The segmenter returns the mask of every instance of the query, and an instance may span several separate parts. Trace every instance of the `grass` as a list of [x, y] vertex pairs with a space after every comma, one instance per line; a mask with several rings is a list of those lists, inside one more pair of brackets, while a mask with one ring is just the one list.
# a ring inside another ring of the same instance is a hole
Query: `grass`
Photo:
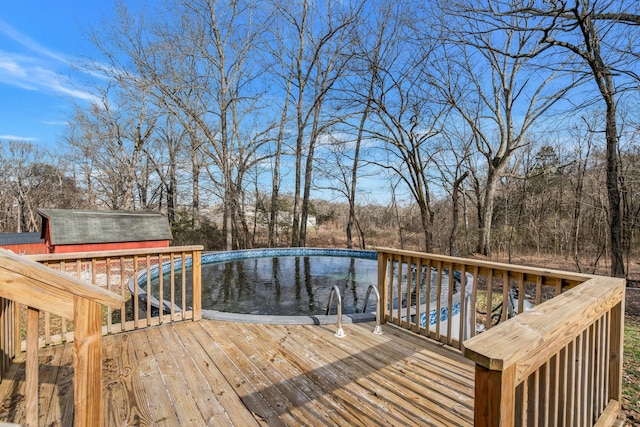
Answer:
[[640, 425], [640, 320], [627, 318], [625, 323], [624, 352], [623, 389], [623, 397], [622, 402], [627, 418], [628, 425]]

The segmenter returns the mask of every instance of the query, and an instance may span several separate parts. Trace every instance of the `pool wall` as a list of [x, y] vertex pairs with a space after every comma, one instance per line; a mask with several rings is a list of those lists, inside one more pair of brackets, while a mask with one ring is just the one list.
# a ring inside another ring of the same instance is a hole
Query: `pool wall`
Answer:
[[[313, 248], [274, 248], [272, 249], [259, 249], [241, 250], [226, 252], [218, 252], [203, 254], [202, 259], [202, 264], [219, 263], [243, 259], [271, 257], [298, 256], [302, 257], [311, 256], [325, 256], [348, 257], [377, 260], [377, 251], [341, 249]], [[336, 315], [285, 316], [279, 315], [257, 315], [232, 313], [202, 309], [203, 318], [238, 322], [268, 324], [336, 324], [338, 320]], [[342, 318], [344, 323], [375, 321], [375, 313], [354, 313], [352, 314], [343, 314]]]
[[[310, 256], [328, 256], [377, 260], [377, 251], [327, 248], [269, 248], [267, 249], [253, 249], [206, 253], [202, 253], [202, 264], [214, 264], [244, 259], [291, 256], [305, 257]], [[249, 323], [274, 324], [337, 324], [337, 315], [286, 316], [278, 315], [256, 315], [232, 313], [202, 309], [202, 318]], [[136, 280], [131, 279], [128, 284], [130, 292], [134, 296], [134, 288], [137, 284], [139, 298], [146, 298], [147, 271], [139, 273]], [[375, 320], [375, 313], [352, 313], [343, 315], [343, 322], [347, 323], [371, 321]], [[158, 278], [160, 266], [154, 266], [148, 270], [152, 280]], [[174, 259], [174, 272], [179, 272], [182, 268], [182, 258]], [[171, 262], [165, 262], [162, 266], [162, 271], [165, 275], [171, 271]], [[152, 306], [156, 309], [160, 306], [158, 299], [151, 295]], [[185, 268], [189, 268], [193, 265], [191, 258], [186, 258]], [[170, 302], [164, 301], [165, 309], [170, 306]], [[175, 311], [179, 312], [181, 308], [175, 305]]]
[[268, 257], [291, 256], [325, 256], [348, 257], [377, 260], [377, 251], [338, 249], [312, 248], [275, 248], [273, 249], [256, 249], [242, 250], [223, 252], [215, 252], [203, 254], [202, 259], [203, 264], [223, 262], [244, 259]]
[[[244, 259], [285, 256], [325, 256], [348, 257], [375, 260], [377, 259], [377, 251], [341, 249], [307, 248], [275, 248], [273, 249], [254, 249], [204, 253], [202, 255], [202, 264], [207, 264], [220, 263]], [[137, 280], [138, 286], [146, 284], [146, 271], [140, 273]], [[149, 269], [152, 280], [158, 277], [159, 266], [155, 266]], [[179, 272], [182, 267], [182, 259], [176, 259], [174, 262], [174, 270]], [[162, 269], [164, 274], [170, 272], [171, 266], [169, 262], [164, 262]], [[192, 259], [186, 259], [185, 267], [188, 268], [192, 266]], [[132, 291], [133, 281], [130, 281], [129, 287]]]
[[[351, 257], [364, 259], [377, 260], [377, 251], [342, 249], [314, 248], [272, 248], [270, 249], [254, 249], [204, 253], [202, 257], [202, 264], [210, 264], [221, 263], [243, 259], [288, 256], [322, 256]], [[272, 324], [337, 324], [337, 315], [319, 315], [299, 316], [265, 315], [242, 314], [202, 309], [202, 318], [209, 319], [249, 323]], [[448, 312], [446, 308], [441, 308], [439, 317], [436, 309], [431, 309], [429, 315], [429, 328], [435, 331], [435, 325], [439, 320], [441, 333], [446, 333]], [[377, 320], [374, 312], [362, 313], [343, 314], [342, 318], [344, 323], [364, 322]], [[458, 327], [460, 320], [460, 293], [454, 295], [454, 304], [452, 308], [452, 333], [457, 334]], [[129, 289], [134, 295], [134, 287], [137, 282], [139, 288], [138, 293], [141, 297], [146, 297], [146, 292], [139, 287], [147, 285], [147, 272], [141, 272], [135, 281], [133, 279], [129, 281]], [[467, 309], [467, 315], [465, 321], [469, 321], [470, 300], [468, 291], [465, 291], [464, 303]], [[152, 280], [158, 277], [160, 266], [155, 266], [148, 270]], [[182, 259], [178, 258], [174, 262], [174, 271], [179, 272], [182, 267]], [[170, 262], [165, 262], [162, 266], [163, 274], [169, 273], [171, 269]], [[427, 318], [426, 313], [421, 313], [420, 326], [427, 327]], [[193, 261], [187, 257], [185, 264], [185, 269], [191, 267]], [[155, 308], [159, 307], [159, 301], [152, 296], [152, 303]], [[474, 280], [468, 275], [467, 282]], [[171, 304], [165, 301], [165, 308]], [[176, 307], [176, 311], [180, 311], [180, 307]]]

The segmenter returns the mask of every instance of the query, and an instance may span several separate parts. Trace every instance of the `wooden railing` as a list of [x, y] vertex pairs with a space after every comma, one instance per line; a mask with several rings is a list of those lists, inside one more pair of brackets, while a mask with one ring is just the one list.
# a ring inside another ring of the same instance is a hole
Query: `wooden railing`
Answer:
[[475, 414], [475, 426], [543, 425], [560, 426], [611, 425], [620, 412], [621, 395], [625, 280], [603, 277], [597, 277], [485, 333], [464, 342], [464, 355], [476, 363]]
[[531, 306], [547, 301], [562, 292], [588, 280], [593, 276], [575, 273], [467, 259], [378, 247], [378, 288], [382, 301], [382, 315], [385, 322], [389, 322], [442, 342], [450, 346], [461, 349], [463, 341], [504, 322], [517, 313], [521, 313]]
[[[201, 256], [202, 246], [184, 246], [180, 247], [93, 252], [50, 254], [28, 256], [32, 260], [37, 261], [53, 269], [61, 271], [119, 294], [125, 302], [116, 308], [108, 307], [103, 314], [102, 330], [103, 334], [129, 331], [155, 325], [185, 320], [199, 320], [201, 316]], [[73, 341], [73, 325], [58, 316], [46, 312], [41, 314], [42, 333], [39, 339], [39, 346], [58, 344]], [[19, 325], [23, 325], [26, 320], [24, 314], [19, 319]], [[161, 267], [164, 274], [158, 274]]]
[[18, 328], [17, 316], [17, 303], [8, 299], [0, 298], [0, 382], [2, 381], [13, 360], [20, 353], [20, 346], [16, 344], [20, 342], [19, 338], [20, 332]]
[[465, 356], [476, 363], [475, 404], [475, 426], [545, 425], [558, 426], [608, 425], [620, 414], [625, 280], [566, 272], [382, 248], [378, 250], [379, 290], [382, 302], [379, 315], [384, 320], [462, 350]]
[[16, 354], [16, 338], [20, 334], [15, 329], [16, 304], [24, 304], [26, 308], [26, 340], [25, 377], [26, 423], [30, 426], [37, 426], [39, 414], [38, 408], [39, 368], [38, 356], [39, 314], [41, 310], [46, 310], [66, 319], [73, 320], [75, 325], [74, 336], [74, 425], [79, 426], [102, 425], [103, 415], [102, 384], [102, 354], [100, 334], [101, 314], [101, 306], [120, 307], [124, 301], [122, 297], [57, 271], [48, 268], [8, 251], [0, 249], [0, 293], [2, 313], [0, 329], [3, 333], [2, 346], [3, 359], [9, 359]]

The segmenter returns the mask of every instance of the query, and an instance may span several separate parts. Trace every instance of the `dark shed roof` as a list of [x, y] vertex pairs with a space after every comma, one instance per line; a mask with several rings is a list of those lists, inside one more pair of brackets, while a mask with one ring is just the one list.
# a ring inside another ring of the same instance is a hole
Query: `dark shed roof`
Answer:
[[[39, 209], [38, 213], [45, 219], [49, 221], [50, 245], [105, 243], [168, 240], [172, 238], [169, 224], [166, 216], [159, 213], [119, 211], [93, 211], [54, 209]], [[43, 223], [43, 233], [45, 228]]]
[[41, 232], [26, 232], [22, 233], [0, 233], [0, 246], [18, 245], [25, 244], [29, 244], [42, 243], [45, 241], [41, 236]]

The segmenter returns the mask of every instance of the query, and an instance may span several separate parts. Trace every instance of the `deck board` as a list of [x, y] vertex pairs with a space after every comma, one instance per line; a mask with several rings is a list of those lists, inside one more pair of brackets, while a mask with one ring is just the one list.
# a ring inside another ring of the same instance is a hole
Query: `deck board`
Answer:
[[[335, 325], [255, 325], [202, 320], [161, 326], [105, 337], [103, 341], [103, 397], [105, 404], [105, 425], [297, 426], [302, 425], [327, 426], [344, 425], [473, 426], [473, 365], [456, 352], [418, 336], [387, 325], [383, 335], [372, 334], [373, 324], [345, 324], [346, 338], [334, 337]], [[40, 350], [40, 425], [69, 425], [73, 412], [72, 362], [72, 344]], [[0, 393], [0, 422], [24, 423], [24, 368], [19, 364], [0, 386], [0, 392], [18, 390], [18, 395], [6, 396]]]

